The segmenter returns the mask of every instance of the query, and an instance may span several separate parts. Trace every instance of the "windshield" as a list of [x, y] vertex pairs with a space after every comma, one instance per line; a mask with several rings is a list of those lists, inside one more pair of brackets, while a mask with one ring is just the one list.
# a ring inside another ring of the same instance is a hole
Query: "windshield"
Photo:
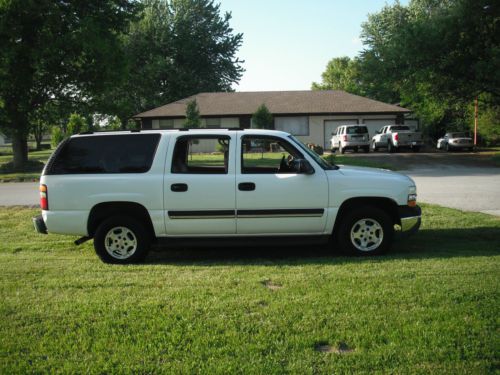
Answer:
[[368, 133], [366, 126], [355, 126], [351, 127], [347, 127], [347, 134], [364, 134]]
[[293, 136], [291, 134], [289, 137], [295, 144], [299, 146], [301, 150], [302, 150], [315, 160], [320, 166], [322, 168], [326, 170], [329, 170], [336, 169], [339, 167], [333, 166], [326, 161], [313, 151], [306, 146], [300, 141]]

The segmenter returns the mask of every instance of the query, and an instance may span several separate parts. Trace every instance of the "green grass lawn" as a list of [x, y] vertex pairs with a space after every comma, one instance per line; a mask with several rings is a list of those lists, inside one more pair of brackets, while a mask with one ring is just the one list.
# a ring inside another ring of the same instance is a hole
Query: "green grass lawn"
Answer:
[[144, 265], [114, 266], [102, 264], [93, 252], [90, 242], [78, 247], [71, 243], [76, 238], [54, 235], [36, 235], [29, 220], [38, 211], [19, 207], [0, 209], [0, 373], [246, 373], [257, 374], [422, 373], [494, 373], [498, 371], [500, 339], [499, 335], [500, 221], [497, 217], [424, 205], [422, 230], [409, 241], [398, 241], [389, 255], [366, 259], [341, 256], [327, 248], [312, 246], [293, 249], [181, 249], [152, 253]]

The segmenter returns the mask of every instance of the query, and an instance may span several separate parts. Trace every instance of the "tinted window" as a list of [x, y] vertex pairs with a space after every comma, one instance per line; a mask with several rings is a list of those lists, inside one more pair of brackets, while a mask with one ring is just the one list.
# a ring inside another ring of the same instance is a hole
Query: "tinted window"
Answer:
[[347, 130], [347, 134], [365, 134], [369, 132], [365, 126], [354, 126], [352, 127], [348, 127]]
[[391, 129], [391, 131], [400, 130], [400, 131], [403, 130], [403, 131], [406, 130], [410, 130], [408, 126], [392, 126]]
[[146, 172], [150, 169], [158, 143], [160, 138], [160, 134], [128, 134], [126, 135], [114, 135], [92, 136], [71, 138], [63, 147], [57, 155], [47, 174], [80, 174], [103, 173], [142, 173]]

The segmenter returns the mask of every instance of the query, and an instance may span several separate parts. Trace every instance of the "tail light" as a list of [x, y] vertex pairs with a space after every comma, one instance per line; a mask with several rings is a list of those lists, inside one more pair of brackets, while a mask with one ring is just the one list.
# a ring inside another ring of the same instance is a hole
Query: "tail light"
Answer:
[[343, 135], [343, 141], [345, 141], [346, 143], [347, 139], [347, 135]]
[[40, 197], [40, 206], [42, 210], [48, 210], [48, 195], [47, 186], [43, 184], [42, 183], [39, 187]]
[[394, 133], [394, 140], [397, 141], [399, 140], [399, 136], [398, 133]]

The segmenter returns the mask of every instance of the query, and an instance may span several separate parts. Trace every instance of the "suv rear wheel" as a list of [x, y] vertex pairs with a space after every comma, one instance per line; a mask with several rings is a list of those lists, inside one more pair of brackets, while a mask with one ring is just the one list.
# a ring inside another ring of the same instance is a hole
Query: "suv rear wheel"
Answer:
[[149, 251], [150, 243], [150, 237], [142, 224], [134, 218], [125, 216], [115, 216], [103, 221], [98, 227], [95, 233], [94, 240], [94, 247], [97, 254], [103, 262], [107, 263], [122, 264], [137, 263], [143, 261]]
[[386, 252], [390, 247], [394, 233], [394, 226], [388, 214], [379, 208], [367, 206], [369, 207], [361, 207], [354, 209], [344, 216], [338, 231], [338, 239], [341, 250], [348, 253], [361, 256], [376, 255]]

